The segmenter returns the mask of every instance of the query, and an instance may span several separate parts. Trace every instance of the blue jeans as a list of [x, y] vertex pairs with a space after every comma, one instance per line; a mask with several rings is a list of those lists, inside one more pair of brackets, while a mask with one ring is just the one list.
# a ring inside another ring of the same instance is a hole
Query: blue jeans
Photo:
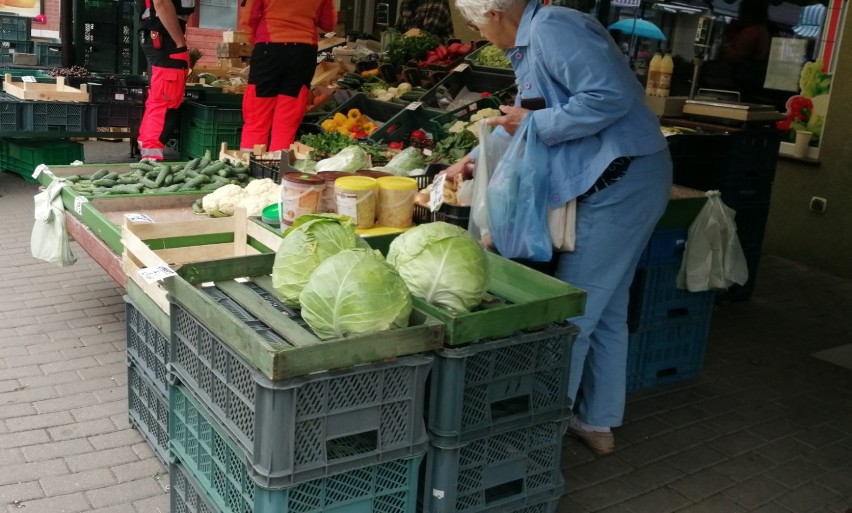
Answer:
[[668, 203], [672, 176], [672, 164], [668, 149], [654, 154], [633, 159], [625, 176], [617, 182], [577, 203], [576, 251], [560, 254], [556, 277], [589, 292], [584, 316], [568, 319], [582, 330], [573, 346], [568, 395], [575, 405], [574, 409], [580, 420], [591, 425], [615, 427], [622, 424], [626, 395], [626, 365], [628, 346], [627, 311], [630, 287], [639, 258]]

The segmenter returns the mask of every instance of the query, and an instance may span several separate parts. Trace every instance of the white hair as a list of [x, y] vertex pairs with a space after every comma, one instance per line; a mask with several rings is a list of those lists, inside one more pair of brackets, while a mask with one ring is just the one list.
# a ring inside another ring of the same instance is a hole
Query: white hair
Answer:
[[465, 19], [477, 27], [482, 25], [487, 21], [485, 14], [489, 11], [496, 11], [505, 12], [513, 7], [517, 5], [524, 5], [529, 1], [539, 1], [537, 0], [455, 0], [456, 7]]

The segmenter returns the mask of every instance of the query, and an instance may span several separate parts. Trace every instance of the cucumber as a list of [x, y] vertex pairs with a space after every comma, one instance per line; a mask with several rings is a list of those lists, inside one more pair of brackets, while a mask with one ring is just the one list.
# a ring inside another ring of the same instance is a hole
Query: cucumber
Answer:
[[220, 161], [216, 161], [201, 169], [200, 173], [209, 176], [215, 174], [219, 171], [224, 169], [228, 165], [224, 162]]
[[139, 178], [137, 175], [128, 173], [120, 176], [116, 179], [117, 183], [122, 185], [135, 184], [139, 183]]
[[69, 175], [63, 178], [65, 179], [65, 180], [73, 184], [77, 182], [82, 178], [78, 175]]
[[200, 158], [195, 158], [191, 160], [185, 165], [184, 169], [188, 171], [196, 169], [201, 160]]
[[118, 176], [119, 175], [115, 172], [109, 172], [101, 178], [105, 179], [116, 180]]
[[182, 186], [182, 184], [173, 184], [168, 186], [159, 188], [156, 192], [174, 192], [179, 191]]
[[[93, 181], [105, 177], [109, 172], [109, 171], [105, 169], [101, 169], [93, 174], [91, 177], [92, 182]], [[133, 164], [131, 164], [132, 168]]]
[[194, 202], [192, 206], [193, 212], [197, 214], [203, 214], [204, 210], [202, 204], [202, 199], [199, 198], [199, 199]]
[[109, 189], [109, 194], [137, 194], [141, 193], [142, 188], [142, 184], [125, 184], [121, 185], [115, 185]]
[[152, 171], [154, 170], [154, 166], [150, 164], [144, 162], [141, 162], [137, 163], [132, 163], [128, 165], [132, 169], [138, 169], [147, 172]]
[[101, 178], [93, 181], [93, 185], [106, 188], [111, 187], [118, 185], [117, 180], [113, 179], [105, 178]]
[[159, 187], [160, 186], [156, 184], [156, 182], [148, 178], [144, 177], [140, 179], [140, 184], [142, 184], [145, 188], [150, 189], [158, 189]]
[[158, 172], [157, 176], [154, 180], [158, 187], [162, 185], [166, 178], [169, 174], [170, 170], [168, 166], [161, 166]]

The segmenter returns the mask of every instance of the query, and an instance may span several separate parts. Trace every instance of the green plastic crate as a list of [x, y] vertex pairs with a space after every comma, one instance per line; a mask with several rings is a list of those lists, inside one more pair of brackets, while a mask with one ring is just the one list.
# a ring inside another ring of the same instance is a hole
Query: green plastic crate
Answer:
[[506, 74], [514, 76], [514, 71], [511, 66], [504, 68], [493, 67], [481, 65], [476, 62], [477, 59], [482, 50], [491, 45], [484, 45], [467, 55], [464, 60], [470, 64], [472, 68], [477, 70], [500, 74]]
[[214, 506], [211, 498], [204, 492], [202, 488], [188, 472], [184, 466], [178, 462], [172, 462], [169, 466], [170, 488], [170, 509], [171, 513], [223, 513], [220, 509]]
[[182, 120], [180, 136], [180, 149], [182, 158], [187, 160], [204, 156], [205, 152], [209, 150], [213, 155], [218, 155], [222, 142], [226, 142], [229, 148], [239, 148], [242, 129], [242, 124], [232, 124], [204, 123], [184, 115]]
[[[139, 369], [160, 393], [165, 397], [168, 391], [167, 372], [167, 366], [170, 346], [169, 337], [161, 332], [134, 303], [129, 297], [125, 296], [125, 312], [127, 352], [133, 359]], [[128, 279], [128, 284], [133, 282]]]
[[156, 388], [152, 382], [147, 379], [136, 364], [136, 360], [130, 357], [128, 368], [128, 414], [130, 424], [137, 429], [157, 456], [166, 465], [168, 461], [169, 436], [169, 408], [168, 397]]
[[83, 160], [83, 145], [77, 142], [58, 140], [53, 141], [29, 140], [24, 140], [9, 138], [5, 146], [5, 156], [4, 163], [7, 170], [18, 173], [28, 181], [35, 182], [31, 175], [39, 164], [55, 165], [66, 165], [76, 160]]
[[230, 125], [243, 123], [242, 109], [242, 95], [228, 94], [208, 94], [207, 99], [202, 102], [190, 101], [183, 102], [183, 116], [203, 124], [228, 124]]
[[258, 485], [250, 474], [241, 452], [204, 407], [184, 387], [177, 385], [170, 390], [170, 446], [173, 454], [210, 499], [216, 508], [224, 513], [308, 513], [337, 512], [414, 513], [416, 508], [419, 470], [423, 455], [363, 467], [284, 488], [270, 489]]
[[24, 16], [0, 14], [0, 41], [10, 42], [19, 41], [31, 41], [31, 18]]
[[498, 109], [501, 103], [495, 98], [490, 97], [480, 99], [454, 110], [442, 114], [432, 119], [431, 124], [431, 129], [435, 140], [440, 140], [450, 135], [444, 125], [460, 120], [468, 121], [474, 113], [482, 109], [487, 108]]
[[62, 65], [62, 44], [35, 43], [35, 52], [38, 57], [38, 62], [40, 66], [51, 67], [58, 67]]

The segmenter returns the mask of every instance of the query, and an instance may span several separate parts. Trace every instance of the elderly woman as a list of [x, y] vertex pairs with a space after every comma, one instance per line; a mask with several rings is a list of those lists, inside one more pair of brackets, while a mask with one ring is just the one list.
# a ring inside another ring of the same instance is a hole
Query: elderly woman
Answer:
[[[645, 107], [643, 90], [613, 39], [596, 19], [570, 8], [543, 6], [536, 0], [455, 0], [460, 13], [490, 42], [506, 51], [515, 72], [519, 93], [514, 106], [500, 107], [504, 115], [491, 119], [488, 123], [499, 126], [494, 132], [513, 134], [525, 116], [533, 115], [538, 135], [548, 144], [550, 197], [540, 199], [556, 209], [577, 198], [576, 250], [559, 254], [556, 277], [588, 291], [586, 311], [583, 317], [569, 319], [582, 330], [574, 344], [568, 394], [576, 406], [568, 428], [597, 454], [614, 452], [614, 437], [609, 429], [622, 424], [625, 402], [628, 335], [626, 323], [629, 289], [639, 257], [668, 202], [673, 164], [657, 118]], [[447, 170], [450, 176], [471, 168], [476, 150]], [[519, 106], [540, 104], [541, 108], [533, 111]]]

